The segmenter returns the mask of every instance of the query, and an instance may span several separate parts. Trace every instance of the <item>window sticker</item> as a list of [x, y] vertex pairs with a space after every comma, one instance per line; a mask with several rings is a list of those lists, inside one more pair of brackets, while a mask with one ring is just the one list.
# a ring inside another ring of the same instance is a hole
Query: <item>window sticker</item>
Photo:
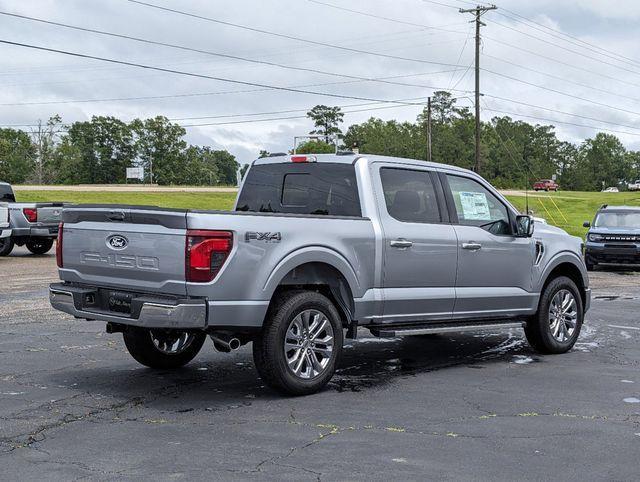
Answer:
[[459, 195], [464, 218], [467, 220], [491, 220], [491, 215], [490, 210], [486, 194], [481, 192], [460, 192]]

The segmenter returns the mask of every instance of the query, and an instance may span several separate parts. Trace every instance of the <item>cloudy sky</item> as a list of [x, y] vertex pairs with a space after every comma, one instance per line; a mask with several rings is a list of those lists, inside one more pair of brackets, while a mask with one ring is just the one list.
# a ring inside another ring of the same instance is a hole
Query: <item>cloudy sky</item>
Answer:
[[[253, 160], [261, 148], [273, 152], [291, 149], [294, 135], [304, 135], [313, 127], [303, 114], [315, 104], [340, 105], [346, 113], [343, 128], [374, 116], [384, 119], [414, 120], [427, 96], [437, 89], [451, 89], [460, 104], [470, 106], [473, 84], [473, 27], [470, 14], [460, 14], [457, 9], [471, 7], [470, 2], [455, 0], [233, 0], [140, 0], [152, 5], [179, 10], [187, 15], [125, 0], [0, 0], [0, 11], [182, 47], [176, 48], [82, 31], [0, 14], [0, 40], [135, 63], [228, 81], [163, 72], [0, 43], [0, 125], [28, 125], [57, 113], [67, 122], [89, 119], [92, 115], [110, 115], [125, 119], [163, 115], [185, 126], [191, 143], [228, 149], [243, 163]], [[633, 0], [540, 0], [536, 2], [497, 0], [498, 9], [483, 16], [482, 75], [483, 119], [503, 112], [530, 122], [553, 123], [562, 139], [578, 142], [602, 130], [614, 131], [630, 149], [640, 149], [640, 2]], [[269, 87], [285, 87], [292, 90], [276, 90]]]

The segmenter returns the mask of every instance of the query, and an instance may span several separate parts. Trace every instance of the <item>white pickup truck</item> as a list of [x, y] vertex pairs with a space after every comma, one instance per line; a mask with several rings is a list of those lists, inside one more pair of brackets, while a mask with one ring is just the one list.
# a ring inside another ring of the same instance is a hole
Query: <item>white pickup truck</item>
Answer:
[[532, 217], [522, 215], [486, 181], [470, 171], [451, 166], [406, 159], [352, 155], [300, 155], [263, 158], [254, 162], [246, 175], [233, 211], [176, 210], [129, 206], [66, 206], [56, 252], [61, 282], [50, 285], [51, 306], [79, 318], [107, 321], [107, 332], [122, 332], [128, 352], [140, 363], [155, 368], [176, 368], [196, 357], [208, 334], [219, 351], [229, 351], [251, 341], [257, 370], [268, 385], [288, 393], [304, 394], [316, 391], [329, 381], [341, 356], [344, 335], [355, 338], [358, 326], [368, 328], [374, 336], [387, 337], [488, 329], [496, 331], [523, 327], [531, 346], [544, 353], [563, 353], [576, 342], [591, 297], [579, 239], [547, 224], [534, 224]]
[[635, 180], [635, 182], [629, 183], [627, 186], [628, 190], [631, 191], [640, 191], [640, 180]]

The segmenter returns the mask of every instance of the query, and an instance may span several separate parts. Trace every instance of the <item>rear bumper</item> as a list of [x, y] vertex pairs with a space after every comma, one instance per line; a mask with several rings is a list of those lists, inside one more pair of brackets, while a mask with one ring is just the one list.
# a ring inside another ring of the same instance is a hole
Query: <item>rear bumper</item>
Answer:
[[38, 226], [22, 228], [14, 228], [12, 235], [14, 237], [35, 237], [56, 238], [58, 234], [58, 225], [47, 225], [43, 226]]
[[93, 310], [85, 306], [86, 297], [93, 294], [96, 290], [59, 283], [50, 284], [49, 294], [50, 302], [55, 309], [72, 315], [76, 317], [91, 320], [99, 320], [133, 326], [152, 328], [181, 329], [202, 329], [206, 327], [207, 315], [207, 305], [205, 300], [187, 299], [171, 299], [135, 297], [132, 300], [138, 307], [131, 316], [111, 311], [105, 311]]

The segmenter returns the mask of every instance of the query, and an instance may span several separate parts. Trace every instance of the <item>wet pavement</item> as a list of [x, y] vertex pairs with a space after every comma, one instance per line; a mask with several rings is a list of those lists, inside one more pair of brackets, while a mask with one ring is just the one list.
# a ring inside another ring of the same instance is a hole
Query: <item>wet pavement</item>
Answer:
[[0, 467], [3, 479], [136, 479], [171, 480], [184, 478], [232, 480], [400, 480], [405, 479], [506, 480], [593, 479], [636, 480], [640, 477], [640, 273], [621, 270], [593, 272], [594, 301], [576, 349], [565, 355], [541, 356], [530, 350], [521, 332], [453, 335], [379, 340], [362, 329], [358, 341], [347, 341], [338, 372], [326, 390], [310, 397], [285, 398], [264, 387], [254, 369], [249, 346], [229, 355], [215, 352], [210, 342], [190, 365], [178, 371], [154, 371], [141, 367], [125, 352], [121, 335], [107, 335], [101, 323], [75, 320], [48, 307], [47, 284], [56, 279], [54, 257], [34, 257], [19, 249], [14, 256], [0, 259]]

